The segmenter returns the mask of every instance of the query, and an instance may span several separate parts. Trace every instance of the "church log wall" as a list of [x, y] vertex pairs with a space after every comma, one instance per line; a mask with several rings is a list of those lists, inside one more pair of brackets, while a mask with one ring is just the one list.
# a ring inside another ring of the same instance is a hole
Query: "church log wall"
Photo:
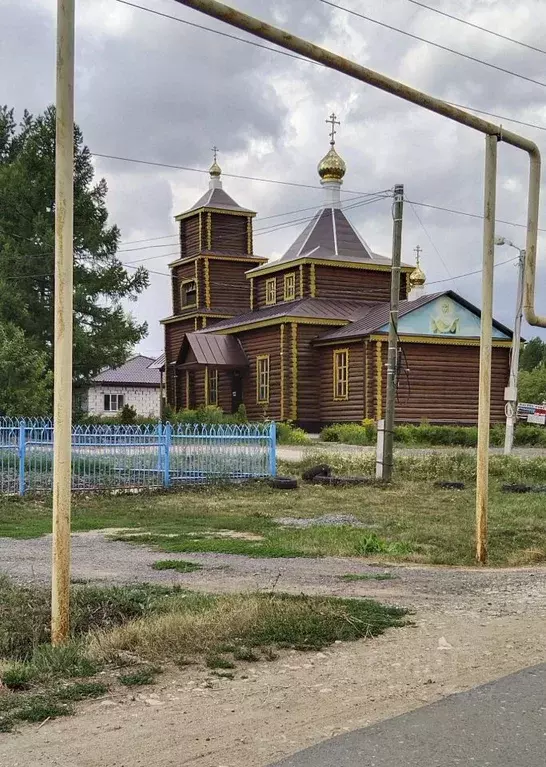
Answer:
[[[319, 380], [320, 398], [320, 419], [322, 423], [343, 422], [347, 421], [356, 422], [361, 422], [365, 415], [365, 371], [364, 344], [361, 340], [357, 342], [324, 347], [320, 348], [320, 376]], [[348, 399], [335, 401], [334, 396], [334, 367], [333, 363], [334, 353], [338, 349], [348, 349]]]
[[[265, 417], [279, 420], [281, 407], [281, 364], [280, 345], [281, 335], [280, 324], [275, 326], [242, 332], [237, 335], [247, 356], [250, 367], [243, 371], [243, 399], [249, 420], [261, 420]], [[257, 357], [262, 355], [268, 355], [270, 375], [269, 398], [269, 403], [257, 403], [257, 381], [256, 377]]]
[[207, 238], [203, 244], [204, 249], [216, 251], [226, 254], [239, 255], [246, 254], [248, 250], [247, 216], [217, 213], [203, 214], [205, 217], [211, 215], [211, 221], [210, 238], [207, 231]]
[[208, 264], [208, 292], [210, 308], [223, 313], [236, 315], [250, 311], [250, 283], [244, 273], [254, 265], [244, 261], [224, 261], [204, 256], [202, 260], [205, 278], [203, 289], [205, 294], [204, 298], [206, 301], [207, 287], [207, 262]]
[[[390, 290], [391, 276], [390, 271], [367, 269], [333, 267], [318, 265], [315, 269], [315, 296], [319, 298], [379, 301], [385, 302], [390, 300]], [[404, 301], [407, 296], [405, 275], [401, 276], [400, 298]]]
[[[434, 423], [476, 424], [478, 415], [479, 367], [479, 346], [471, 346], [418, 343], [401, 343], [409, 370], [408, 376], [401, 372], [398, 386], [397, 421], [417, 422], [424, 418]], [[508, 383], [509, 365], [509, 348], [495, 347], [492, 351], [491, 422], [501, 422], [505, 421], [504, 400], [504, 389]]]

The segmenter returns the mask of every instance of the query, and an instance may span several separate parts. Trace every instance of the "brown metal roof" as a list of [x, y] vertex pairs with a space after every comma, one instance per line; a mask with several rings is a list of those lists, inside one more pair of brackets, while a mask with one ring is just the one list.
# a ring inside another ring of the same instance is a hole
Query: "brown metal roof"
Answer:
[[214, 367], [237, 368], [248, 366], [248, 360], [239, 341], [231, 335], [223, 335], [196, 333], [188, 333], [185, 337], [185, 341], [182, 350], [182, 364], [184, 365], [189, 349], [193, 352], [195, 360], [186, 364], [206, 365]]
[[305, 298], [294, 301], [281, 303], [255, 311], [251, 311], [216, 323], [208, 329], [200, 330], [199, 335], [211, 334], [219, 330], [260, 322], [265, 320], [286, 317], [295, 317], [337, 320], [341, 322], [354, 320], [359, 318], [377, 304], [373, 302], [343, 299], [335, 299]]
[[177, 219], [185, 216], [192, 212], [205, 208], [226, 210], [230, 211], [232, 210], [241, 213], [246, 213], [255, 215], [253, 211], [242, 207], [235, 201], [220, 187], [209, 188], [209, 189], [192, 207], [175, 217]]
[[309, 257], [326, 260], [356, 262], [390, 266], [391, 260], [373, 252], [354, 227], [341, 209], [328, 207], [319, 209], [305, 228], [281, 258], [253, 269], [250, 273], [258, 272], [267, 267], [279, 265], [299, 259]]
[[[315, 343], [333, 340], [363, 337], [376, 332], [389, 322], [390, 303], [376, 303], [371, 306], [369, 311], [357, 320], [346, 326], [329, 331], [316, 339]], [[424, 295], [414, 300], [406, 300], [399, 303], [399, 317], [402, 317], [441, 296], [447, 295], [480, 317], [481, 313], [479, 309], [453, 291], [449, 290]], [[512, 337], [512, 331], [508, 328], [495, 320], [493, 320], [493, 326]]]

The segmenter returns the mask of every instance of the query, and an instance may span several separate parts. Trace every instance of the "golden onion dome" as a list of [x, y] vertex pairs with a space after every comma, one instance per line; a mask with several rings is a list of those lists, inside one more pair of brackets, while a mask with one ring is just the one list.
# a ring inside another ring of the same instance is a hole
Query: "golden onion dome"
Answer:
[[411, 273], [409, 278], [411, 287], [422, 287], [426, 282], [426, 276], [424, 272], [421, 268], [418, 261], [416, 266]]
[[213, 163], [209, 169], [209, 171], [211, 178], [216, 178], [220, 177], [222, 171], [215, 159]]
[[346, 173], [346, 165], [344, 161], [336, 151], [333, 144], [328, 152], [318, 165], [317, 169], [320, 177], [323, 181], [341, 181]]

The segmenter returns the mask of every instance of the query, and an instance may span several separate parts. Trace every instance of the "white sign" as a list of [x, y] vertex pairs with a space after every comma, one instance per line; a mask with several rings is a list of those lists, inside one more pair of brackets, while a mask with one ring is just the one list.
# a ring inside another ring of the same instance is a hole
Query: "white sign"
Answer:
[[533, 414], [529, 414], [527, 417], [527, 422], [533, 424], [542, 425], [546, 425], [546, 415]]

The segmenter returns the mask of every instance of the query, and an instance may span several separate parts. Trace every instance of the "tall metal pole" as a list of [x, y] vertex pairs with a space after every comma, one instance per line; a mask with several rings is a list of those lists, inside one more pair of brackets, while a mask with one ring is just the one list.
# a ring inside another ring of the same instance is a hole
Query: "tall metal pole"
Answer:
[[487, 533], [488, 479], [491, 389], [492, 328], [493, 314], [494, 237], [495, 221], [497, 159], [497, 137], [488, 135], [486, 139], [485, 163], [484, 201], [483, 256], [481, 325], [480, 348], [477, 466], [476, 507], [476, 556], [479, 563], [483, 564], [487, 563]]
[[66, 641], [69, 633], [70, 537], [71, 475], [72, 351], [73, 295], [73, 145], [74, 123], [74, 0], [58, 0], [57, 9], [56, 115], [55, 220], [55, 300], [54, 305], [55, 321], [54, 344], [54, 407], [53, 528], [51, 641], [56, 645]]
[[523, 309], [524, 279], [525, 267], [525, 249], [519, 249], [518, 276], [518, 281], [515, 320], [508, 388], [508, 395], [506, 405], [506, 423], [504, 453], [506, 455], [510, 455], [513, 446], [515, 426], [517, 415], [517, 406], [518, 398], [517, 394], [520, 352], [521, 338], [521, 328]]
[[390, 312], [387, 363], [387, 379], [385, 413], [385, 429], [383, 447], [383, 479], [390, 481], [392, 477], [396, 392], [396, 383], [398, 360], [398, 325], [400, 286], [403, 204], [404, 186], [397, 184], [394, 189], [393, 222], [393, 234], [391, 280]]

